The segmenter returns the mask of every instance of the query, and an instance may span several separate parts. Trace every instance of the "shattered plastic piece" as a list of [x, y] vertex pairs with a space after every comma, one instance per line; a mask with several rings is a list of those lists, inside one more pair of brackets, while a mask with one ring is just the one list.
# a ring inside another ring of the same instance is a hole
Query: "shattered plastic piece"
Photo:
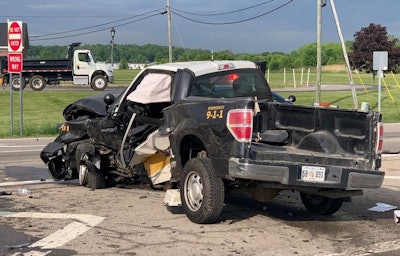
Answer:
[[397, 206], [395, 206], [383, 203], [376, 203], [376, 206], [373, 207], [368, 209], [369, 211], [384, 212], [392, 210], [397, 209]]
[[394, 222], [399, 225], [400, 225], [400, 210], [395, 210], [394, 213]]
[[30, 190], [24, 188], [20, 188], [19, 190], [18, 188], [18, 193], [23, 194], [29, 194], [30, 192]]
[[180, 193], [178, 189], [168, 189], [166, 192], [166, 194], [164, 200], [164, 204], [171, 207], [177, 207], [182, 205], [180, 195]]

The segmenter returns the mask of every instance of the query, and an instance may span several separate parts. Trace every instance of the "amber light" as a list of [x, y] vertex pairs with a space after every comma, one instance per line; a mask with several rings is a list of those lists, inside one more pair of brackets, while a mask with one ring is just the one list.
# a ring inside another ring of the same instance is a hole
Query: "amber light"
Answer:
[[382, 152], [383, 144], [384, 127], [382, 122], [379, 122], [377, 125], [377, 144], [376, 151], [377, 153], [381, 153]]

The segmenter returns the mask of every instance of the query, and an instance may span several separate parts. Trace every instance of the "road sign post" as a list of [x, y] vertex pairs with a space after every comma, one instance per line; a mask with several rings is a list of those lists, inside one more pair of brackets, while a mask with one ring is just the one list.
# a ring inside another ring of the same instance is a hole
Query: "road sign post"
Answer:
[[[8, 65], [9, 79], [12, 84], [12, 73], [19, 73], [20, 81], [23, 79], [21, 74], [23, 66], [23, 57], [22, 53], [23, 47], [23, 36], [22, 21], [8, 21]], [[10, 85], [10, 118], [11, 120], [10, 125], [11, 135], [13, 135], [13, 89]], [[20, 82], [20, 137], [23, 133], [23, 123], [22, 92], [22, 87]]]

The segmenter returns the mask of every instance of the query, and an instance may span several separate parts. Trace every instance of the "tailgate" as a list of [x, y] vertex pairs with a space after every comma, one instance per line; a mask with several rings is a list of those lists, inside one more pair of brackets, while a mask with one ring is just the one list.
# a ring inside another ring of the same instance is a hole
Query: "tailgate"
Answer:
[[[340, 164], [347, 167], [366, 169], [370, 170], [375, 169], [375, 162], [380, 156], [377, 150], [378, 136], [378, 129], [381, 117], [379, 113], [371, 111], [360, 111], [340, 109], [313, 107], [271, 103], [260, 104], [260, 112], [256, 118], [254, 130], [258, 135], [259, 141], [256, 159], [268, 160], [271, 156], [271, 151], [278, 149], [282, 154], [276, 154], [274, 160], [287, 160], [288, 155], [292, 155], [316, 156], [316, 163], [327, 157], [330, 165]], [[306, 161], [303, 157], [299, 157], [297, 161]], [[341, 161], [330, 161], [329, 159], [336, 159]], [[308, 156], [307, 161], [313, 161]], [[265, 150], [259, 150], [264, 147], [265, 145]], [[279, 155], [283, 158], [279, 159]]]

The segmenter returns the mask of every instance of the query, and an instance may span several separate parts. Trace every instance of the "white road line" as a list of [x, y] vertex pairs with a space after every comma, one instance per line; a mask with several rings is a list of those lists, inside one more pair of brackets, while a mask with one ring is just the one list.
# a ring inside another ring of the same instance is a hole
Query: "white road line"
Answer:
[[43, 147], [47, 145], [1, 145], [0, 143], [0, 148], [17, 148], [32, 147]]
[[400, 176], [387, 176], [385, 175], [384, 179], [393, 179], [400, 180]]
[[55, 183], [55, 181], [51, 179], [46, 179], [44, 180], [34, 180], [24, 181], [6, 182], [0, 182], [0, 187], [18, 186], [25, 185], [35, 184], [50, 183]]
[[31, 152], [40, 152], [40, 150], [38, 149], [29, 149], [25, 150], [13, 150], [5, 151], [1, 151], [1, 153], [16, 153]]
[[352, 249], [354, 250], [348, 250], [344, 252], [340, 253], [339, 253], [328, 254], [324, 256], [345, 256], [349, 255], [356, 256], [366, 256], [373, 255], [379, 253], [383, 253], [395, 250], [399, 250], [400, 248], [400, 240], [395, 240], [391, 241], [388, 241], [369, 245], [362, 248]]
[[57, 181], [50, 179], [46, 179], [44, 180], [35, 180], [23, 181], [5, 182], [0, 182], [0, 187], [12, 187], [25, 185], [40, 184], [48, 183], [63, 184], [78, 184], [78, 179], [68, 180], [57, 180]]
[[84, 214], [74, 214], [52, 213], [26, 212], [0, 212], [0, 217], [11, 218], [31, 218], [54, 219], [69, 219], [74, 220], [73, 222], [55, 232], [44, 238], [30, 245], [29, 247], [34, 248], [39, 247], [42, 249], [52, 249], [57, 248], [76, 238], [101, 222], [106, 218], [97, 216]]

